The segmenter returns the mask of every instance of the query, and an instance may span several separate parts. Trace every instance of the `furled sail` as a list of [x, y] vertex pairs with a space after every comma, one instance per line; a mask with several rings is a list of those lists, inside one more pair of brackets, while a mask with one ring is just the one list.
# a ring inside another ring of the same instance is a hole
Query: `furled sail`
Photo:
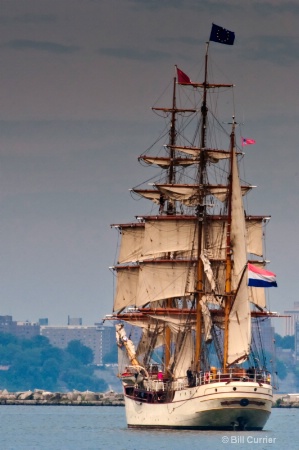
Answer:
[[116, 326], [115, 324], [116, 332], [116, 338], [118, 347], [120, 348], [124, 347], [126, 349], [127, 355], [129, 359], [131, 364], [135, 365], [135, 366], [140, 364], [136, 358], [136, 352], [134, 344], [131, 339], [129, 339], [126, 335], [126, 333], [123, 324], [117, 324]]
[[209, 282], [212, 291], [215, 291], [216, 285], [213, 272], [211, 266], [210, 262], [206, 255], [203, 252], [200, 256], [201, 259], [203, 263], [204, 269], [204, 271]]
[[[228, 192], [227, 186], [214, 186], [210, 185], [205, 187], [196, 185], [182, 185], [176, 184], [172, 185], [160, 184], [156, 183], [157, 190], [147, 189], [131, 189], [131, 191], [145, 198], [150, 200], [156, 204], [160, 204], [160, 199], [161, 193], [171, 200], [180, 202], [186, 206], [191, 207], [197, 206], [197, 205], [202, 203], [204, 198], [208, 195], [212, 195], [222, 202], [226, 201]], [[245, 185], [241, 187], [242, 195], [244, 195], [254, 187]]]
[[[209, 185], [205, 186], [191, 185], [181, 185], [177, 184], [173, 185], [161, 184], [155, 184], [158, 190], [164, 194], [170, 199], [175, 201], [179, 201], [187, 206], [195, 206], [202, 203], [204, 198], [208, 195], [213, 195], [220, 201], [224, 202], [226, 200], [228, 192], [228, 186], [217, 186]], [[242, 186], [242, 194], [245, 195], [251, 188], [251, 186]]]
[[177, 315], [171, 314], [171, 312], [166, 313], [168, 314], [156, 316], [151, 315], [150, 317], [155, 320], [159, 323], [167, 323], [167, 326], [171, 329], [172, 333], [177, 334], [188, 327], [194, 329], [195, 329], [196, 323], [196, 319], [189, 316], [185, 317], [181, 317]]
[[179, 151], [186, 154], [191, 155], [195, 157], [199, 160], [200, 155], [203, 151], [205, 154], [206, 158], [208, 162], [215, 163], [223, 159], [228, 159], [230, 156], [230, 152], [226, 150], [215, 149], [207, 148], [202, 148], [191, 146], [173, 146], [170, 145], [166, 146], [174, 150]]
[[150, 200], [156, 204], [158, 204], [159, 206], [161, 193], [157, 190], [138, 189], [131, 189], [131, 191], [149, 200]]
[[165, 167], [165, 169], [169, 168], [170, 165], [175, 166], [189, 166], [197, 163], [198, 165], [198, 160], [194, 159], [186, 158], [175, 158], [171, 159], [167, 157], [153, 157], [144, 155], [139, 157], [139, 160], [141, 160], [148, 164], [154, 164], [164, 169]]

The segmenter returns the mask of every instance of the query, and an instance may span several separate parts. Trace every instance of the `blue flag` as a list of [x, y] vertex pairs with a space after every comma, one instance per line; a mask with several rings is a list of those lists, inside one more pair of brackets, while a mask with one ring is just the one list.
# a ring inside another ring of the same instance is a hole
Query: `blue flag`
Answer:
[[214, 24], [212, 24], [211, 34], [210, 35], [210, 39], [208, 40], [228, 45], [233, 45], [234, 43], [235, 37], [235, 33], [219, 26]]

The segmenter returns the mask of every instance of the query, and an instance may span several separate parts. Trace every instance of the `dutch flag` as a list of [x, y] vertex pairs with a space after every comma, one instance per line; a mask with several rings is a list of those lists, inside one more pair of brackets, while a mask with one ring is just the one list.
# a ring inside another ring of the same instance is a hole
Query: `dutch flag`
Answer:
[[271, 272], [248, 263], [248, 286], [259, 287], [277, 287], [276, 276], [275, 274]]

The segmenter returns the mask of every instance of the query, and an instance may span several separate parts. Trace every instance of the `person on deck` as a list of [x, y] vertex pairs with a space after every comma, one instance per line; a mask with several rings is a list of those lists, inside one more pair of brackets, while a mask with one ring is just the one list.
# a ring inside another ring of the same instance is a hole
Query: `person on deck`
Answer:
[[192, 386], [193, 382], [193, 374], [190, 366], [189, 369], [187, 371], [188, 385], [191, 386]]
[[157, 377], [157, 378], [159, 381], [163, 381], [163, 374], [162, 370], [159, 370]]
[[163, 194], [161, 194], [159, 200], [159, 213], [162, 214], [164, 209], [165, 202], [165, 198]]

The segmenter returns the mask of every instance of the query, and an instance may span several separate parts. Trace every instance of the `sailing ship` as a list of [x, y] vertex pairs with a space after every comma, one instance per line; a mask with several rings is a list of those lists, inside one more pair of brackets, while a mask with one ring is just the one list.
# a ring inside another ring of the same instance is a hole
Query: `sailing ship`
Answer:
[[[153, 155], [144, 154], [139, 157], [140, 163], [160, 169], [149, 189], [140, 185], [131, 190], [132, 195], [151, 200], [151, 212], [137, 217], [133, 223], [111, 225], [119, 231], [121, 239], [117, 263], [112, 267], [116, 280], [113, 314], [106, 317], [116, 321], [116, 334], [119, 356], [119, 374], [123, 387], [128, 427], [160, 428], [261, 430], [269, 417], [273, 400], [271, 375], [267, 368], [267, 355], [260, 353], [259, 327], [274, 314], [268, 311], [266, 304], [265, 287], [276, 284], [275, 275], [265, 269], [264, 232], [270, 217], [265, 215], [250, 215], [244, 205], [244, 198], [253, 186], [241, 180], [240, 163], [244, 158], [243, 147], [237, 145], [236, 132], [238, 124], [233, 114], [230, 124], [222, 124], [213, 111], [221, 91], [233, 90], [233, 84], [220, 84], [209, 81], [209, 49], [211, 41], [230, 45], [233, 33], [213, 24], [211, 36], [206, 46], [203, 82], [195, 83], [177, 67], [173, 82], [171, 107], [152, 108], [166, 120], [170, 127], [159, 142], [162, 153]], [[215, 137], [219, 131], [223, 133], [226, 144], [221, 147]], [[187, 103], [178, 107], [178, 97]]]

